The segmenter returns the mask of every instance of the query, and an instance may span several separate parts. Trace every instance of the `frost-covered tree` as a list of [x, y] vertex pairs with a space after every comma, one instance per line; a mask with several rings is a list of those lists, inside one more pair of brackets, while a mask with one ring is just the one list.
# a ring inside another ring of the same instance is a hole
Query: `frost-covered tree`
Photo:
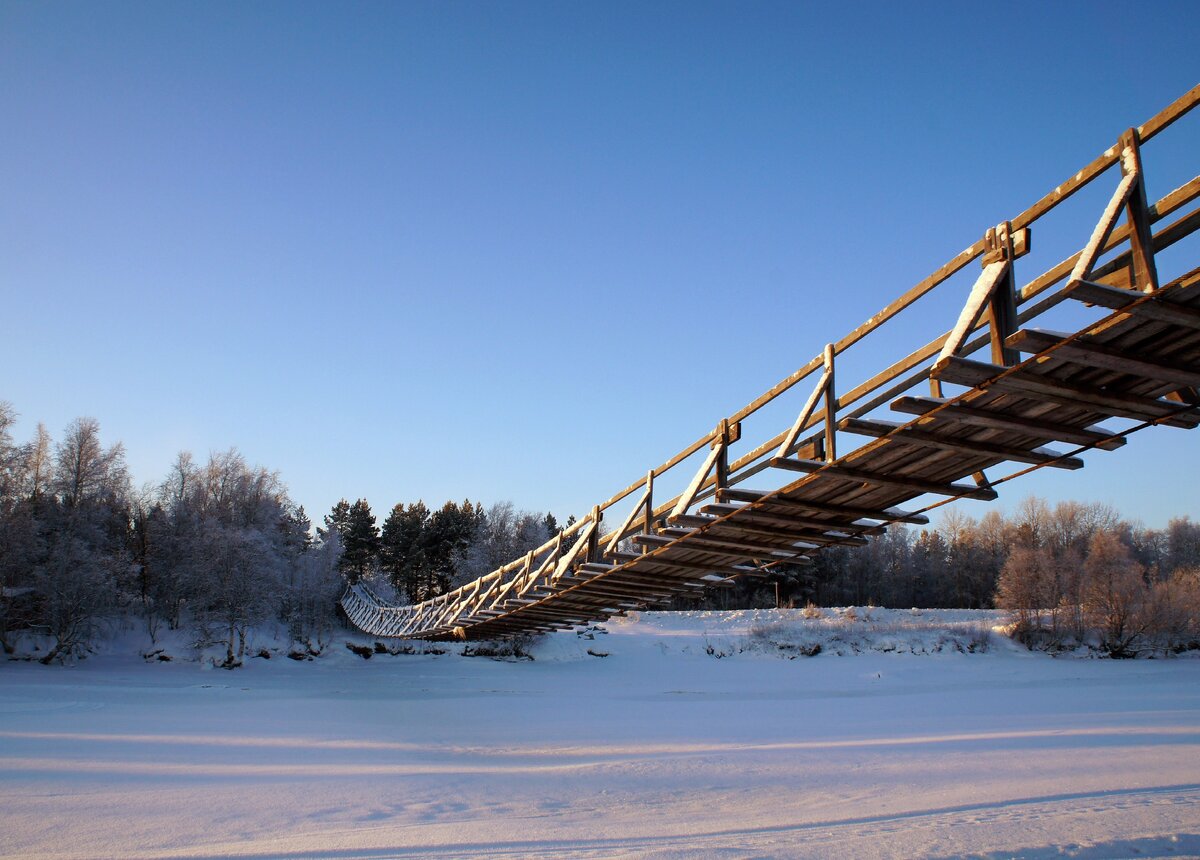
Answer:
[[121, 501], [128, 488], [128, 477], [125, 465], [123, 445], [119, 442], [106, 449], [101, 445], [98, 421], [92, 418], [77, 418], [69, 425], [55, 455], [54, 486], [63, 505], [69, 509], [107, 501]]
[[77, 655], [87, 648], [100, 617], [115, 604], [121, 584], [127, 581], [133, 567], [130, 549], [130, 489], [121, 443], [106, 448], [101, 444], [98, 422], [87, 417], [73, 420], [54, 454], [54, 467], [48, 483], [53, 495], [24, 500], [37, 540], [34, 556], [25, 560], [30, 566], [30, 581], [38, 596], [35, 623], [51, 636], [52, 646], [43, 661], [63, 660]]
[[1016, 632], [1018, 636], [1028, 639], [1040, 626], [1042, 610], [1050, 604], [1053, 595], [1054, 559], [1047, 550], [1026, 545], [1019, 545], [1013, 549], [1000, 574], [996, 599], [997, 606], [1013, 611], [1016, 621]]
[[1129, 550], [1113, 533], [1101, 531], [1093, 535], [1084, 566], [1086, 577], [1082, 597], [1084, 616], [1089, 626], [1100, 632], [1103, 647], [1114, 656], [1133, 656], [1135, 641], [1142, 635], [1149, 621], [1144, 610], [1149, 598], [1149, 591], [1140, 566], [1134, 560]]
[[145, 570], [141, 573], [147, 594], [146, 611], [159, 613], [171, 627], [180, 625], [186, 606], [202, 641], [210, 641], [217, 635], [226, 646], [226, 665], [235, 666], [240, 660], [248, 627], [278, 615], [290, 623], [295, 581], [309, 547], [309, 520], [291, 501], [277, 473], [261, 467], [251, 467], [234, 448], [224, 452], [213, 453], [203, 465], [196, 465], [189, 453], [180, 453], [157, 492], [154, 505], [145, 516]]
[[1200, 568], [1200, 523], [1195, 522], [1186, 516], [1173, 518], [1169, 521], [1166, 531], [1166, 543], [1165, 574], [1169, 576], [1173, 571]]
[[331, 633], [337, 625], [336, 603], [345, 585], [338, 566], [342, 550], [337, 529], [330, 529], [316, 542], [299, 555], [290, 569], [285, 617], [292, 640], [302, 643], [311, 651], [319, 652], [326, 647]]
[[489, 507], [480, 518], [471, 541], [459, 554], [455, 581], [449, 584], [455, 587], [480, 577], [540, 546], [550, 538], [543, 515], [516, 511], [511, 502], [500, 502]]
[[229, 669], [239, 665], [244, 654], [248, 627], [270, 618], [278, 602], [282, 575], [282, 558], [262, 531], [252, 528], [229, 525], [214, 519], [204, 523], [194, 548], [196, 569], [193, 581], [195, 611], [207, 639], [225, 642], [226, 656], [223, 666]]

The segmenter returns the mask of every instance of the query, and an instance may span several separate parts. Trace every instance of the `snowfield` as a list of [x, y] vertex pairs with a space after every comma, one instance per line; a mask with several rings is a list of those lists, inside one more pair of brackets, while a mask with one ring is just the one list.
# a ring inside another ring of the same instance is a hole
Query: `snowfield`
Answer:
[[718, 857], [1200, 857], [1200, 659], [1108, 661], [1028, 653], [992, 630], [1005, 622], [1000, 613], [857, 610], [804, 618], [800, 611], [644, 613], [587, 632], [550, 635], [526, 646], [535, 660], [462, 656], [458, 645], [444, 653], [356, 656], [341, 637], [315, 662], [253, 658], [237, 671], [214, 669], [178, 649], [174, 661], [147, 663], [123, 645], [67, 668], [0, 662], [0, 856], [49, 858]]

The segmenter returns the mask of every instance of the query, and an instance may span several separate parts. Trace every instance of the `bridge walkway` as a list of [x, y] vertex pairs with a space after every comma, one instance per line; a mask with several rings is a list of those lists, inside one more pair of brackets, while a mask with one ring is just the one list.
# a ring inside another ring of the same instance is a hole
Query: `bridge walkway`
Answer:
[[[1079, 470], [1083, 451], [1116, 451], [1132, 433], [1157, 425], [1191, 430], [1200, 425], [1200, 271], [1193, 268], [1161, 286], [1157, 269], [1160, 252], [1180, 244], [1190, 255], [1200, 220], [1200, 175], [1151, 206], [1146, 202], [1141, 146], [1200, 103], [1200, 85], [1141, 127], [1124, 132], [1116, 145], [1017, 218], [1001, 224], [875, 317], [670, 460], [592, 511], [582, 522], [533, 552], [457, 590], [414, 606], [391, 605], [363, 583], [350, 588], [341, 603], [354, 624], [375, 635], [411, 638], [487, 638], [572, 627], [732, 584], [738, 578], [768, 576], [778, 565], [807, 563], [827, 546], [862, 544], [894, 522], [927, 524], [926, 512], [955, 499], [993, 500], [1000, 485], [1037, 469]], [[982, 267], [954, 328], [839, 397], [834, 383], [838, 356], [974, 261]], [[1032, 223], [1111, 167], [1121, 171], [1116, 188], [1085, 246], [1018, 290], [1015, 263], [1030, 250]], [[815, 383], [792, 425], [731, 462], [745, 419], [807, 378]], [[656, 507], [654, 487], [671, 468], [703, 458], [685, 491]], [[1073, 305], [1088, 318], [1067, 332], [1033, 327], [1059, 305]], [[605, 509], [630, 497], [637, 498], [622, 524], [607, 535], [600, 529]], [[745, 482], [772, 474], [788, 477], [777, 489], [753, 489]], [[1017, 470], [998, 478], [988, 476], [1011, 463]], [[987, 348], [988, 361], [967, 356]], [[870, 440], [852, 447], [847, 437]]]

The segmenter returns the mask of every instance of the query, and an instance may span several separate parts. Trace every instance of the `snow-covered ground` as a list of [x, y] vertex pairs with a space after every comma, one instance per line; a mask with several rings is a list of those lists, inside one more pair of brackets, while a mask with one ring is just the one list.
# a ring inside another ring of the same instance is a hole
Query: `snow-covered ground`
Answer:
[[149, 664], [117, 649], [68, 668], [0, 663], [0, 855], [8, 857], [909, 857], [1200, 856], [1200, 659], [1115, 661], [1031, 655], [988, 630], [1003, 621], [994, 613], [856, 611], [853, 621], [834, 613], [803, 620], [798, 612], [653, 614], [611, 621], [604, 632], [555, 634], [529, 646], [535, 660], [500, 661], [451, 653], [360, 658], [342, 643], [314, 662], [256, 658], [232, 673], [179, 659]]

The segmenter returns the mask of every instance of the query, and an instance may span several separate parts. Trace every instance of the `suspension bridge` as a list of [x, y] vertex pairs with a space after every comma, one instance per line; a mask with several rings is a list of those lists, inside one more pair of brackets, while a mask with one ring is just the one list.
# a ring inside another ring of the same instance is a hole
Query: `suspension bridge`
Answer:
[[[483, 639], [568, 628], [655, 606], [745, 578], [767, 576], [774, 565], [805, 563], [829, 545], [860, 545], [892, 523], [928, 523], [927, 511], [961, 498], [995, 500], [998, 486], [1040, 468], [1079, 470], [1083, 451], [1116, 451], [1132, 433], [1158, 425], [1190, 429], [1200, 425], [1200, 268], [1168, 274], [1158, 270], [1169, 247], [1172, 260], [1197, 251], [1189, 240], [1200, 225], [1200, 175], [1152, 203], [1147, 200], [1144, 163], [1153, 149], [1147, 145], [1200, 103], [1200, 84], [1137, 128], [1129, 128], [1099, 156], [1014, 218], [987, 230], [984, 236], [771, 389], [537, 549], [450, 593], [414, 605], [392, 605], [363, 583], [349, 587], [341, 604], [354, 625], [378, 637]], [[928, 297], [958, 288], [959, 303], [950, 304], [950, 330], [844, 391], [835, 372], [851, 348]], [[1083, 247], [1024, 284], [1016, 276], [1030, 249], [1035, 225], [1076, 193], [1095, 182], [1114, 185]], [[800, 394], [791, 424], [753, 446], [743, 438], [744, 423], [791, 393]], [[955, 322], [952, 308], [960, 304], [964, 290], [954, 277], [976, 263], [980, 267]], [[662, 500], [671, 475], [691, 475], [683, 491]], [[615, 525], [606, 533], [602, 524], [607, 512]]]

